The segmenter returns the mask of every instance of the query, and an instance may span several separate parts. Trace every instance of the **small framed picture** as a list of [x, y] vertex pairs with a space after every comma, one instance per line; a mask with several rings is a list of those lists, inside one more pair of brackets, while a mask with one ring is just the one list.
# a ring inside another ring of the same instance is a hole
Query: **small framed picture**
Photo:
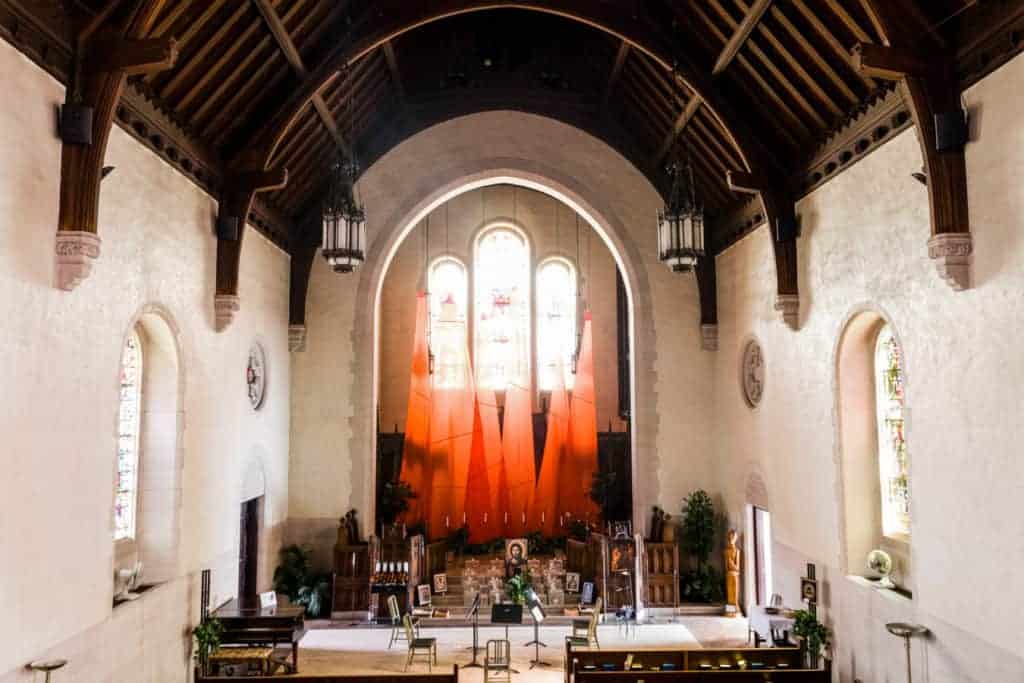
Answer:
[[631, 536], [631, 522], [627, 521], [612, 522], [612, 539], [629, 539]]
[[816, 603], [817, 601], [818, 587], [816, 579], [808, 577], [801, 577], [801, 595], [803, 600], [807, 602]]
[[581, 599], [581, 604], [591, 604], [594, 600], [594, 588], [595, 586], [593, 582], [588, 581], [583, 583]]
[[433, 588], [435, 593], [447, 593], [447, 577], [446, 573], [439, 573], [433, 575]]
[[568, 572], [566, 575], [566, 592], [576, 593], [579, 592], [580, 586], [580, 574], [575, 572]]
[[276, 591], [267, 591], [269, 592], [260, 593], [259, 596], [260, 608], [264, 609], [276, 607], [277, 604]]
[[417, 586], [417, 594], [419, 605], [431, 605], [431, 588], [429, 584], [422, 584]]
[[513, 567], [519, 567], [525, 565], [528, 558], [528, 541], [524, 538], [506, 539], [506, 551], [505, 556], [506, 562]]

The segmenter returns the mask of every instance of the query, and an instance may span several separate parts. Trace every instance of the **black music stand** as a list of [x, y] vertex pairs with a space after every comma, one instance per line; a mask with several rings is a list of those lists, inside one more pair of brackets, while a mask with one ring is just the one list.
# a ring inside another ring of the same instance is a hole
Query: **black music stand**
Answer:
[[[503, 624], [505, 627], [505, 640], [510, 642], [509, 637], [509, 624], [522, 624], [523, 613], [523, 609], [522, 605], [514, 604], [494, 604], [492, 607], [491, 622], [494, 624]], [[519, 671], [510, 667], [510, 672], [515, 673], [520, 673]]]
[[478, 642], [479, 615], [481, 600], [481, 595], [478, 591], [467, 615], [467, 619], [471, 620], [472, 624], [473, 638], [473, 645], [467, 649], [472, 649], [472, 661], [462, 667], [466, 669], [471, 668], [483, 668], [482, 664], [478, 663], [477, 659], [477, 655], [480, 648]]
[[546, 615], [535, 591], [531, 588], [527, 593], [528, 608], [533, 619], [534, 623], [534, 639], [526, 644], [525, 646], [534, 645], [535, 649], [535, 658], [530, 663], [530, 668], [532, 669], [538, 666], [552, 666], [548, 663], [540, 660], [539, 651], [539, 647], [546, 647], [548, 646], [539, 640], [539, 625], [544, 620]]

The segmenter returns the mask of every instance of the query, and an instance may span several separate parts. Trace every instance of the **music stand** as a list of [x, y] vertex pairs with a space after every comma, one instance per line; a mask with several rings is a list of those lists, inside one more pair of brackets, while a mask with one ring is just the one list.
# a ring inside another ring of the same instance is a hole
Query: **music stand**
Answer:
[[481, 595], [478, 591], [467, 615], [467, 619], [472, 621], [473, 641], [472, 647], [467, 648], [472, 650], [472, 661], [468, 664], [464, 665], [463, 668], [484, 668], [477, 660], [477, 655], [480, 648], [478, 642], [479, 615], [481, 600]]
[[[509, 642], [509, 624], [522, 624], [523, 613], [523, 609], [522, 605], [514, 604], [494, 604], [492, 607], [491, 622], [495, 624], [503, 624], [505, 627], [505, 640]], [[520, 673], [517, 669], [508, 669], [513, 673]]]
[[538, 666], [552, 666], [548, 663], [540, 660], [539, 651], [539, 647], [546, 647], [548, 646], [539, 640], [539, 625], [544, 620], [546, 615], [535, 591], [531, 588], [527, 593], [528, 608], [533, 619], [534, 623], [534, 639], [526, 644], [525, 646], [534, 645], [535, 649], [535, 658], [530, 663], [530, 668], [532, 669]]

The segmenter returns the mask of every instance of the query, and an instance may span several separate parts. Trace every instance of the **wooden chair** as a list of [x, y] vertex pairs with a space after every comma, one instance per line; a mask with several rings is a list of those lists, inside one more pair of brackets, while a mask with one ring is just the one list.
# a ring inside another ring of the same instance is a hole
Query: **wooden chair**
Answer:
[[437, 663], [437, 651], [436, 638], [423, 638], [416, 635], [415, 629], [410, 615], [405, 615], [402, 619], [402, 623], [405, 632], [405, 636], [408, 641], [408, 654], [404, 670], [408, 671], [409, 665], [414, 662], [415, 658], [419, 656], [424, 656], [428, 664], [428, 671], [432, 671], [432, 664]]
[[495, 681], [511, 682], [511, 665], [510, 642], [504, 639], [487, 640], [484, 669], [484, 683]]
[[[406, 640], [406, 636], [403, 628], [402, 619], [397, 599], [395, 595], [390, 595], [387, 599], [387, 604], [392, 625], [391, 630], [388, 648], [390, 649], [394, 643], [400, 640]], [[412, 618], [413, 629], [416, 636], [419, 635], [419, 618]]]
[[588, 619], [574, 619], [572, 623], [572, 634], [566, 638], [572, 646], [585, 646], [589, 647], [592, 644], [600, 650], [600, 647], [597, 635], [597, 628], [603, 609], [603, 600], [600, 596], [595, 603], [593, 612]]

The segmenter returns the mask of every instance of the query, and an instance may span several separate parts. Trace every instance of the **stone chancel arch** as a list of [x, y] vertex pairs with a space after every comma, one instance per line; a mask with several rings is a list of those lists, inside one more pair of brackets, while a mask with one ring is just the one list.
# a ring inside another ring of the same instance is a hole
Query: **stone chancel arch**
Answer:
[[[687, 488], [706, 482], [701, 464], [691, 469], [670, 468], [659, 460], [659, 445], [685, 443], [685, 431], [709, 420], [708, 402], [700, 397], [700, 378], [710, 375], [710, 359], [700, 353], [699, 306], [695, 279], [675, 277], [656, 261], [654, 218], [662, 200], [640, 172], [604, 143], [565, 124], [523, 113], [502, 111], [477, 114], [437, 125], [400, 145], [365, 172], [358, 187], [367, 206], [369, 247], [366, 264], [351, 281], [339, 281], [319, 259], [313, 266], [307, 308], [308, 352], [294, 356], [295, 403], [293, 409], [292, 487], [304, 493], [296, 503], [305, 524], [325, 530], [349, 507], [358, 509], [367, 525], [373, 513], [375, 422], [378, 318], [377, 309], [381, 284], [396, 247], [423, 216], [455, 194], [488, 185], [513, 184], [547, 193], [574, 208], [605, 240], [624, 276], [632, 304], [634, 501], [662, 500], [673, 507]], [[680, 420], [664, 429], [656, 414], [661, 399], [681, 408]], [[654, 320], [660, 310], [675, 321], [656, 333]], [[309, 435], [319, 430], [323, 436], [314, 443]], [[350, 399], [351, 414], [343, 412]]]

